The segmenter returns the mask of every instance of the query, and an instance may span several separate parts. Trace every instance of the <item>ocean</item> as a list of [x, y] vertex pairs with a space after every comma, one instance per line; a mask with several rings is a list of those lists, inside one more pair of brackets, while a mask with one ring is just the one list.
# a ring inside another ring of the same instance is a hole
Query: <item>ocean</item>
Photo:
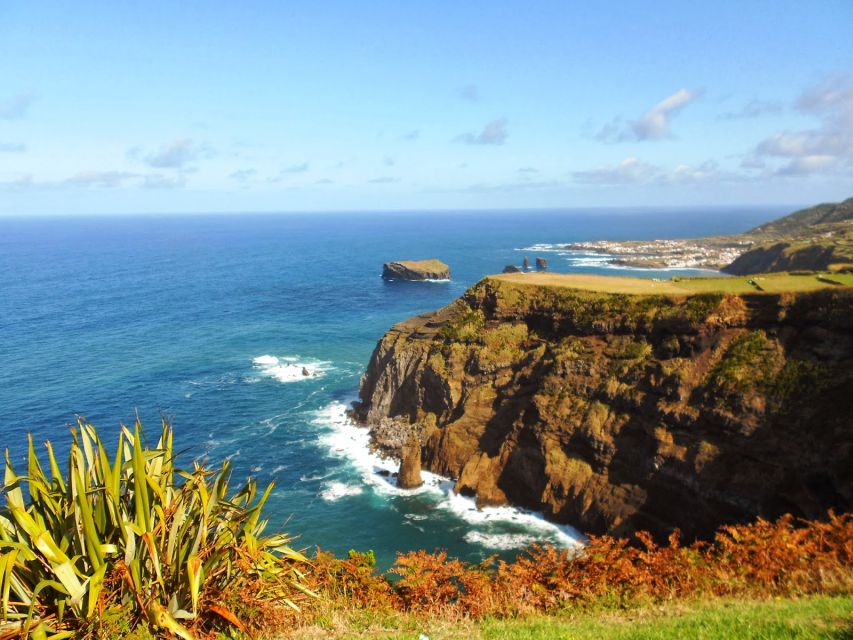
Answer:
[[[421, 490], [401, 491], [376, 471], [389, 465], [366, 452], [366, 432], [348, 423], [344, 411], [357, 396], [359, 381], [378, 339], [393, 323], [451, 302], [480, 278], [537, 255], [531, 246], [599, 239], [643, 239], [689, 237], [743, 231], [792, 210], [787, 208], [617, 209], [538, 211], [95, 216], [0, 218], [0, 444], [22, 470], [27, 433], [64, 451], [70, 440], [68, 428], [78, 414], [98, 426], [109, 443], [122, 423], [131, 424], [138, 415], [154, 438], [162, 416], [171, 421], [183, 460], [232, 461], [234, 488], [248, 476], [277, 483], [268, 503], [269, 528], [299, 536], [294, 545], [340, 552], [373, 549], [381, 565], [388, 566], [397, 551], [445, 549], [453, 556], [475, 561], [493, 553], [509, 556], [534, 541], [570, 544], [581, 535], [569, 526], [552, 525], [536, 514], [510, 508], [476, 510], [471, 499], [453, 495], [450, 482], [433, 476]], [[453, 280], [446, 282], [384, 282], [380, 277], [383, 261], [436, 257], [451, 265]], [[547, 253], [551, 271], [613, 273], [666, 277], [691, 271], [643, 271], [610, 268], [594, 257]]]

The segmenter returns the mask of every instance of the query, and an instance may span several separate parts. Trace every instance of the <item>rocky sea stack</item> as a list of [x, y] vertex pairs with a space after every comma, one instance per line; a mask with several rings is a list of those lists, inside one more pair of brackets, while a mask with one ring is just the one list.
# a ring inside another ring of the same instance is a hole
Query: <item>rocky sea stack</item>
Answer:
[[635, 293], [632, 288], [603, 291], [533, 283], [532, 277], [548, 283], [572, 277], [542, 274], [489, 277], [446, 308], [396, 324], [378, 343], [362, 382], [356, 416], [371, 427], [376, 447], [398, 456], [413, 432], [423, 444], [421, 457], [425, 469], [456, 479], [456, 492], [476, 494], [479, 505], [510, 503], [543, 511], [548, 519], [572, 524], [587, 532], [625, 534], [644, 528], [662, 537], [679, 527], [687, 538], [710, 537], [719, 525], [787, 514], [821, 518], [829, 509], [848, 510], [853, 506], [853, 288], [842, 286], [776, 293], [675, 293], [678, 284], [644, 281], [652, 293]]
[[423, 483], [421, 472], [421, 445], [417, 433], [412, 431], [406, 443], [403, 447], [401, 458], [401, 463], [397, 479], [398, 486], [405, 489], [410, 489], [420, 487]]
[[388, 262], [383, 265], [383, 272], [382, 277], [387, 280], [404, 280], [413, 281], [436, 280], [450, 280], [451, 274], [448, 265], [436, 259], [428, 259], [428, 260]]

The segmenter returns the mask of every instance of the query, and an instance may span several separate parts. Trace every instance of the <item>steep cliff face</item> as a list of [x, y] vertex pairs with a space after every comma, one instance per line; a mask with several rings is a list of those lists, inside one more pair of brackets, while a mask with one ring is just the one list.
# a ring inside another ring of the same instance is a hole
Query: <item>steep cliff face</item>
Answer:
[[588, 532], [624, 534], [642, 528], [663, 536], [677, 526], [689, 537], [709, 536], [720, 523], [775, 516], [785, 512], [817, 518], [829, 508], [848, 509], [853, 505], [853, 290], [842, 288], [787, 295], [701, 295], [678, 297], [598, 293], [485, 279], [448, 307], [395, 325], [378, 343], [362, 383], [356, 416], [371, 427], [376, 445], [396, 454], [414, 430], [421, 438], [423, 467], [456, 479], [459, 492], [476, 494], [479, 504], [511, 503], [544, 511], [550, 519], [570, 523]]

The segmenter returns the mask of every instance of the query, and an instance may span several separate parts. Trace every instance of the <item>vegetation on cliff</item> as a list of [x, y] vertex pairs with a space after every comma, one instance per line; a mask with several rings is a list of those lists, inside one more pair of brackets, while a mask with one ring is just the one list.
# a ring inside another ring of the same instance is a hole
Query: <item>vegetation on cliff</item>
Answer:
[[536, 277], [507, 275], [486, 278], [445, 309], [395, 325], [378, 344], [363, 382], [357, 415], [369, 425], [390, 420], [419, 434], [423, 444], [423, 463], [427, 469], [456, 479], [456, 491], [475, 494], [480, 505], [511, 503], [543, 511], [547, 516], [590, 532], [624, 534], [647, 528], [661, 539], [677, 527], [690, 538], [712, 536], [719, 525], [790, 513], [818, 518], [830, 508], [847, 510], [853, 502], [853, 478], [849, 473], [853, 439], [853, 289], [817, 276], [774, 275], [743, 279], [687, 280], [670, 283], [606, 278], [608, 286], [571, 276], [545, 274]]

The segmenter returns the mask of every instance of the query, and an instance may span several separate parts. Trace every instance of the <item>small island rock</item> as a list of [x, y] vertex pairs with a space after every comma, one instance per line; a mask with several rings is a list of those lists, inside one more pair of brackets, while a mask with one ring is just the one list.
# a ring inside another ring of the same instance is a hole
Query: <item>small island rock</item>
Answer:
[[503, 273], [519, 273], [521, 270], [517, 267], [514, 265], [508, 265], [503, 268]]
[[423, 483], [421, 475], [421, 446], [419, 437], [414, 433], [412, 433], [402, 451], [402, 459], [397, 479], [397, 483], [400, 488], [409, 489], [420, 487]]
[[427, 259], [429, 260], [409, 261], [403, 261], [389, 262], [384, 264], [382, 277], [387, 280], [404, 280], [413, 281], [436, 280], [449, 280], [451, 276], [448, 265], [436, 259]]
[[527, 272], [528, 271], [530, 270], [530, 265], [529, 260], [527, 256], [526, 255], [523, 259], [523, 271]]
[[536, 257], [536, 271], [546, 271], [548, 268], [548, 263], [547, 259], [540, 257]]

